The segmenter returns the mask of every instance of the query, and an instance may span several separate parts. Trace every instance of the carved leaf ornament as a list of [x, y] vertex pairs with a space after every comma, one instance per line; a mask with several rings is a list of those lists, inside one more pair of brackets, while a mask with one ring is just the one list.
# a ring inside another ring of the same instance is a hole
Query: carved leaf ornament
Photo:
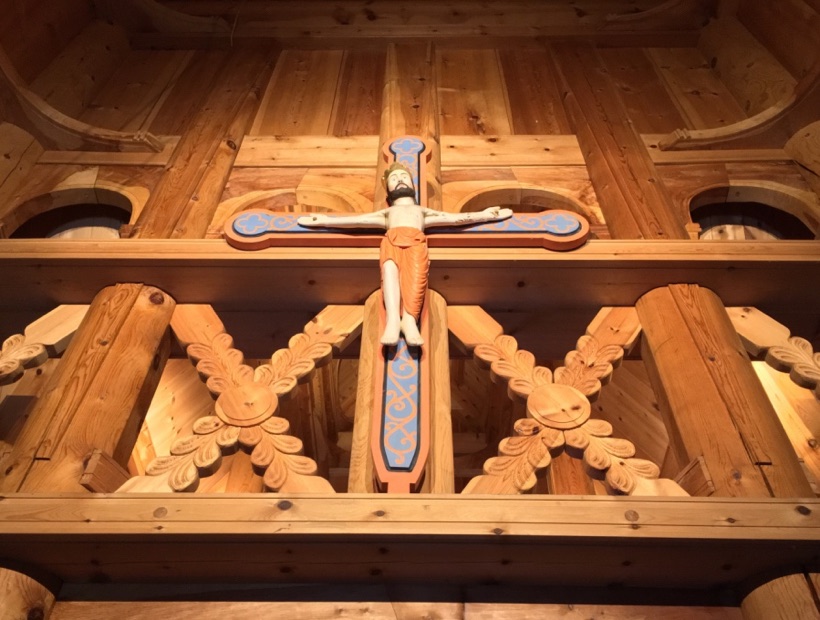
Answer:
[[593, 336], [584, 336], [579, 339], [575, 349], [566, 356], [563, 366], [553, 372], [536, 364], [533, 354], [518, 349], [516, 339], [502, 334], [494, 342], [477, 345], [473, 354], [483, 365], [488, 366], [495, 381], [507, 380], [509, 397], [526, 401], [528, 418], [517, 420], [514, 426], [515, 436], [502, 440], [499, 445], [499, 456], [488, 459], [484, 465], [484, 474], [471, 480], [463, 493], [497, 493], [516, 494], [532, 490], [536, 484], [536, 473], [550, 465], [552, 456], [564, 450], [572, 457], [582, 459], [590, 476], [604, 481], [612, 493], [629, 494], [636, 490], [640, 478], [657, 479], [660, 473], [659, 467], [650, 461], [634, 458], [636, 448], [630, 441], [610, 437], [614, 429], [608, 422], [591, 418], [590, 399], [595, 399], [623, 357], [623, 349], [617, 345], [601, 347]]
[[47, 349], [40, 343], [27, 343], [24, 335], [16, 334], [5, 340], [0, 351], [0, 386], [12, 384], [21, 378], [25, 369], [35, 367], [44, 363], [48, 358]]
[[793, 382], [807, 389], [813, 389], [816, 396], [820, 399], [820, 352], [815, 353], [810, 342], [800, 337], [790, 337], [785, 343], [770, 347], [765, 358], [767, 363], [778, 371], [788, 372]]
[[221, 467], [223, 455], [233, 454], [240, 449], [250, 453], [253, 470], [262, 476], [266, 489], [272, 491], [290, 490], [333, 491], [329, 483], [316, 475], [317, 467], [313, 460], [302, 455], [303, 445], [301, 439], [288, 435], [289, 421], [275, 415], [280, 399], [288, 398], [298, 383], [307, 381], [315, 368], [328, 362], [332, 354], [332, 344], [339, 336], [331, 329], [323, 329], [316, 325], [309, 325], [306, 332], [292, 337], [287, 348], [276, 351], [269, 362], [254, 369], [244, 363], [243, 354], [233, 347], [233, 339], [226, 333], [220, 333], [209, 343], [197, 342], [188, 346], [187, 353], [215, 400], [215, 415], [205, 416], [195, 422], [192, 435], [177, 439], [171, 446], [170, 455], [157, 458], [148, 465], [145, 473], [152, 475], [169, 474], [168, 483], [171, 489], [178, 492], [195, 490], [201, 478], [215, 473]]

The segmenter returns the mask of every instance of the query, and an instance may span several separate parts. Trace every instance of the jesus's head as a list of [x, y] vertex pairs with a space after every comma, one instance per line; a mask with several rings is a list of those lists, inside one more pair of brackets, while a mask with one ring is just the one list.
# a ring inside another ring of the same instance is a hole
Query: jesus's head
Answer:
[[390, 165], [385, 172], [383, 180], [387, 193], [387, 201], [390, 206], [399, 198], [405, 197], [416, 198], [416, 193], [412, 175], [409, 169], [401, 163], [396, 162]]

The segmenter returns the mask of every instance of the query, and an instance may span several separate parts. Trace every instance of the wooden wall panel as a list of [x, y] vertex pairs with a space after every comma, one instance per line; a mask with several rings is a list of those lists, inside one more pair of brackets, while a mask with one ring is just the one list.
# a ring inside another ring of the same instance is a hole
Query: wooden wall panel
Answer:
[[150, 125], [149, 130], [155, 134], [180, 135], [183, 131], [191, 116], [197, 112], [208, 95], [212, 83], [219, 71], [227, 56], [227, 52], [223, 50], [213, 51], [207, 51], [197, 50], [175, 82], [173, 88], [158, 110]]
[[[350, 50], [345, 52], [331, 123], [331, 133], [336, 136], [367, 135], [379, 134], [379, 122], [381, 112], [386, 53], [382, 51], [362, 50]], [[377, 153], [372, 155], [375, 162]]]
[[820, 27], [820, 15], [802, 0], [781, 0], [776, 3], [772, 2], [740, 2], [737, 18], [785, 67], [795, 78], [799, 79], [808, 73], [813, 65], [820, 57], [820, 47], [817, 43], [817, 32]]
[[91, 23], [76, 37], [67, 46], [31, 84], [32, 91], [39, 95], [58, 110], [69, 116], [76, 118], [93, 99], [118, 67], [129, 50], [129, 43], [124, 30], [111, 24], [98, 20]]
[[249, 135], [273, 134], [278, 135], [328, 135], [331, 125], [331, 118], [344, 56], [344, 52], [337, 50], [286, 50], [281, 53]]
[[653, 64], [641, 48], [615, 48], [599, 49], [599, 53], [608, 70], [613, 82], [618, 89], [629, 118], [639, 133], [667, 133], [686, 126], [686, 122], [679, 111], [656, 71]]
[[481, 135], [490, 134], [507, 135], [512, 133], [509, 109], [497, 51], [487, 49], [475, 50], [439, 49], [436, 55], [441, 134]]
[[128, 132], [133, 132], [150, 127], [153, 117], [159, 112], [159, 108], [190, 61], [193, 53], [185, 51], [136, 50], [129, 53], [124, 59], [121, 67], [101, 89], [99, 93], [78, 118], [92, 125]]
[[690, 129], [705, 129], [724, 126], [744, 119], [747, 116], [727, 88], [714, 73], [708, 62], [696, 48], [652, 48], [647, 51], [665, 85]]
[[568, 134], [572, 133], [561, 99], [561, 95], [552, 61], [547, 50], [540, 48], [510, 48], [499, 50], [498, 55], [503, 73], [504, 83], [508, 97], [512, 129], [514, 134]]
[[29, 82], [35, 78], [76, 35], [92, 20], [94, 11], [91, 0], [47, 0], [43, 1], [23, 0], [13, 0], [3, 3], [3, 17], [0, 21], [0, 44], [8, 55], [23, 79]]
[[748, 116], [760, 113], [776, 103], [783, 97], [791, 93], [796, 81], [768, 50], [741, 24], [737, 20], [727, 18], [712, 21], [702, 32], [698, 48]]

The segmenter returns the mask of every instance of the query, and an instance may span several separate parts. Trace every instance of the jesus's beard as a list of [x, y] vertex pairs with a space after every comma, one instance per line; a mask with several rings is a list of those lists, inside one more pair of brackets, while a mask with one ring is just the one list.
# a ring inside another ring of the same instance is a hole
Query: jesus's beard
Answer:
[[387, 201], [389, 205], [392, 205], [396, 199], [404, 197], [416, 198], [416, 193], [413, 187], [405, 185], [401, 185], [387, 192]]

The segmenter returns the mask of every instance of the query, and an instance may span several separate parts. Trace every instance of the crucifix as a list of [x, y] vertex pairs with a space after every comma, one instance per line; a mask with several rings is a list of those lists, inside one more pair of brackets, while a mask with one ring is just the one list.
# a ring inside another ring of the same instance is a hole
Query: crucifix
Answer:
[[[555, 210], [534, 214], [513, 214], [512, 210], [498, 206], [474, 213], [448, 213], [424, 207], [424, 142], [417, 137], [405, 136], [390, 142], [384, 152], [396, 160], [386, 170], [382, 180], [387, 192], [388, 207], [371, 213], [351, 215], [301, 214], [245, 211], [230, 219], [225, 226], [225, 238], [233, 247], [256, 250], [275, 245], [379, 245], [380, 253], [382, 311], [377, 359], [372, 389], [375, 396], [371, 421], [371, 450], [377, 487], [389, 492], [408, 492], [419, 489], [423, 480], [430, 442], [430, 396], [429, 333], [427, 280], [429, 267], [428, 243], [446, 246], [517, 247], [538, 246], [553, 250], [568, 250], [583, 245], [589, 233], [589, 226], [585, 219], [571, 212]], [[334, 233], [334, 229], [356, 232], [363, 230], [386, 230], [385, 237], [366, 236]], [[439, 234], [426, 238], [427, 229]], [[445, 376], [433, 378], [450, 384]]]

